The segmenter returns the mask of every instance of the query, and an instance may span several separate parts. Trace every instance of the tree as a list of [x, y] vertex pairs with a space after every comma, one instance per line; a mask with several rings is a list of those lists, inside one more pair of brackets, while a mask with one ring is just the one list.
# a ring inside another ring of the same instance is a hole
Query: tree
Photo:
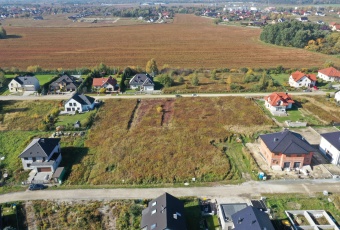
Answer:
[[27, 71], [33, 73], [41, 72], [42, 70], [42, 69], [39, 65], [35, 65], [33, 66], [29, 66], [27, 67]]
[[179, 83], [184, 83], [184, 79], [181, 75], [178, 80]]
[[2, 87], [6, 82], [6, 78], [3, 72], [0, 71], [0, 87]]
[[229, 76], [227, 80], [227, 84], [230, 86], [232, 83], [232, 76]]
[[199, 84], [199, 80], [197, 74], [196, 74], [192, 77], [191, 82], [191, 84], [194, 86], [198, 86]]
[[156, 61], [153, 59], [152, 59], [148, 61], [146, 67], [146, 72], [151, 73], [149, 74], [153, 73], [154, 75], [158, 74], [158, 69]]
[[171, 87], [173, 84], [174, 80], [167, 74], [162, 76], [159, 78], [160, 83], [166, 87]]
[[119, 85], [120, 89], [120, 92], [125, 92], [127, 87], [127, 86], [126, 82], [128, 77], [130, 77], [131, 69], [127, 67], [127, 68], [124, 69], [121, 80]]
[[5, 39], [7, 35], [7, 34], [4, 28], [0, 26], [0, 39]]

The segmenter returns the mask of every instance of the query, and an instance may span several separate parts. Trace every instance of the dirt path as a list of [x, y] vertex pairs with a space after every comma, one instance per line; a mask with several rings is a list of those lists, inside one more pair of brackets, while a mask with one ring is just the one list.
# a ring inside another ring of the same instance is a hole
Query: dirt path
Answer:
[[26, 216], [27, 222], [28, 230], [33, 230], [37, 229], [36, 223], [35, 221], [35, 217], [32, 201], [27, 201], [29, 202], [26, 202], [24, 207], [25, 207]]
[[169, 100], [166, 100], [163, 106], [163, 112], [162, 121], [161, 125], [164, 126], [168, 127], [174, 112], [174, 106], [175, 100], [171, 99], [167, 99]]

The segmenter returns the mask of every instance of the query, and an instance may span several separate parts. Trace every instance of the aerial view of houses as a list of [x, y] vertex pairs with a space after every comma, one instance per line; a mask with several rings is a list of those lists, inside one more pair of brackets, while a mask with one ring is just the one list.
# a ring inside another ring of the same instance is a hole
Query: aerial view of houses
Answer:
[[203, 230], [301, 230], [340, 229], [340, 4], [337, 0], [295, 1], [284, 0], [241, 2], [169, 0], [165, 2], [111, 1], [102, 2], [81, 0], [64, 2], [41, 0], [31, 2], [0, 0], [0, 229], [32, 229]]

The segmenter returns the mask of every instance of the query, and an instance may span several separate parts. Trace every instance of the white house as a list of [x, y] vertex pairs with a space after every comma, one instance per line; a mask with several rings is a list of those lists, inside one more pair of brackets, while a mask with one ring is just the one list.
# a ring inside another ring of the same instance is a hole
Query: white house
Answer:
[[95, 99], [91, 97], [81, 94], [75, 93], [70, 99], [66, 101], [64, 106], [65, 108], [65, 112], [67, 113], [74, 114], [76, 111], [81, 112], [89, 111], [94, 109], [95, 105]]
[[320, 151], [329, 159], [331, 163], [336, 165], [340, 165], [340, 131], [338, 132], [327, 133], [321, 134], [321, 139], [319, 147]]
[[131, 79], [129, 83], [130, 87], [130, 89], [135, 89], [140, 88], [141, 91], [153, 91], [154, 89], [154, 83], [152, 78], [149, 74], [145, 73], [147, 74], [137, 74]]
[[322, 69], [318, 71], [318, 78], [320, 78], [326, 81], [335, 82], [335, 81], [338, 82], [340, 81], [340, 71], [336, 69], [333, 67], [327, 67], [329, 68]]
[[54, 172], [60, 163], [62, 159], [60, 145], [60, 138], [35, 138], [24, 150], [19, 156], [21, 159], [24, 170], [33, 170], [37, 172]]
[[275, 92], [265, 97], [265, 106], [273, 115], [277, 115], [286, 114], [286, 109], [291, 109], [294, 102], [289, 94], [282, 92], [276, 93], [278, 92]]
[[340, 102], [340, 91], [337, 91], [335, 94], [334, 99], [338, 102]]
[[18, 92], [31, 91], [33, 92], [39, 90], [40, 86], [39, 82], [35, 76], [18, 76], [11, 80], [11, 81], [8, 85], [9, 91], [12, 92]]
[[292, 73], [289, 78], [289, 85], [292, 87], [298, 88], [303, 87], [312, 87], [316, 85], [316, 76], [313, 74], [306, 74], [299, 71], [295, 71], [297, 72]]

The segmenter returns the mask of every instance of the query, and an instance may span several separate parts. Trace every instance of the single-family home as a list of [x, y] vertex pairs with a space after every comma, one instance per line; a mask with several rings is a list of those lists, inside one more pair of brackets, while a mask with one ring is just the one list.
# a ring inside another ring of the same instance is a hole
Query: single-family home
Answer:
[[259, 139], [260, 141], [260, 148], [262, 156], [266, 159], [268, 165], [275, 169], [292, 169], [301, 168], [306, 165], [310, 165], [312, 158], [313, 154], [316, 150], [299, 134], [288, 130], [283, 130], [285, 131], [268, 134], [260, 135]]
[[286, 114], [286, 110], [292, 108], [292, 105], [294, 102], [290, 95], [288, 93], [280, 92], [275, 92], [265, 97], [265, 107], [274, 115], [281, 115]]
[[148, 207], [142, 211], [142, 218], [140, 226], [141, 230], [163, 230], [168, 229], [185, 230], [187, 229], [186, 224], [184, 213], [184, 206], [183, 202], [168, 193], [165, 193], [160, 196], [152, 200], [148, 203]]
[[338, 23], [335, 24], [331, 26], [330, 27], [332, 31], [335, 31], [340, 32], [340, 24], [336, 24]]
[[135, 89], [139, 88], [142, 91], [153, 91], [154, 89], [154, 85], [153, 78], [147, 73], [143, 74], [137, 74], [131, 79], [129, 83], [130, 87], [130, 89]]
[[92, 83], [93, 88], [95, 91], [99, 91], [101, 88], [105, 88], [107, 91], [112, 92], [118, 90], [117, 80], [111, 76], [107, 77], [109, 78], [94, 78], [93, 81], [93, 85]]
[[267, 213], [264, 212], [259, 210], [259, 209], [252, 206], [248, 206], [243, 209], [235, 213], [231, 216], [234, 224], [234, 230], [264, 230], [275, 230], [275, 229]]
[[336, 165], [340, 165], [340, 131], [338, 132], [325, 133], [321, 134], [321, 139], [319, 147], [320, 151], [325, 155], [327, 159], [329, 159], [331, 163]]
[[60, 76], [59, 78], [50, 84], [49, 88], [51, 92], [62, 91], [68, 91], [73, 92], [71, 91], [76, 91], [78, 87], [82, 82], [82, 80], [81, 78], [77, 78], [73, 76], [69, 76], [65, 74], [65, 75]]
[[21, 159], [24, 170], [33, 170], [37, 172], [53, 172], [56, 170], [62, 159], [60, 145], [60, 138], [34, 138], [28, 146], [24, 150], [19, 156]]
[[335, 101], [340, 102], [340, 91], [337, 91], [334, 96]]
[[66, 101], [64, 105], [65, 111], [66, 113], [70, 113], [73, 114], [77, 111], [80, 112], [84, 112], [89, 111], [94, 109], [95, 105], [95, 100], [93, 97], [87, 96], [83, 94], [75, 93], [71, 98]]
[[317, 76], [322, 79], [326, 81], [335, 82], [333, 81], [339, 82], [340, 80], [340, 71], [333, 67], [327, 67], [329, 68], [322, 69], [318, 71], [318, 75]]
[[232, 215], [248, 206], [246, 203], [223, 203], [218, 205], [218, 216], [220, 221], [221, 227], [222, 230], [227, 230], [232, 229], [234, 224], [233, 225]]
[[306, 74], [302, 72], [298, 71], [292, 73], [289, 78], [289, 85], [292, 87], [298, 88], [303, 87], [314, 87], [316, 84], [317, 79], [315, 74]]
[[39, 90], [40, 89], [40, 85], [38, 79], [34, 76], [18, 76], [13, 79], [12, 79], [8, 85], [9, 91], [12, 92], [19, 92], [30, 91], [34, 92]]
[[298, 21], [303, 22], [308, 22], [308, 20], [309, 22], [308, 17], [301, 17], [297, 18]]

